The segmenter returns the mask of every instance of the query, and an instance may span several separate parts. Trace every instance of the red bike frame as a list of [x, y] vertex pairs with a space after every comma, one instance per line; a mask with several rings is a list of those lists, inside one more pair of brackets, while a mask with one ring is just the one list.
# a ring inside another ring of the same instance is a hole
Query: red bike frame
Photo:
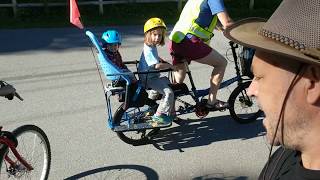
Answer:
[[[8, 146], [15, 156], [19, 162], [21, 162], [27, 169], [29, 171], [33, 170], [33, 167], [23, 159], [16, 149], [15, 144], [14, 142], [6, 137], [2, 137], [4, 136], [0, 137], [0, 144], [3, 144]], [[10, 164], [11, 168], [12, 167], [16, 166], [16, 162], [15, 162], [5, 154], [4, 159], [6, 161]], [[1, 131], [1, 126], [0, 128], [0, 133]]]

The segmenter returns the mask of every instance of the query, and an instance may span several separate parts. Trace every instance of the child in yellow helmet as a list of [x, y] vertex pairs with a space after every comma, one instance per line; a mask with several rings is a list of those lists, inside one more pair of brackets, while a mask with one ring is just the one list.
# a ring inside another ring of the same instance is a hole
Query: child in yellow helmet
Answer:
[[[170, 69], [175, 69], [174, 66], [166, 62], [161, 58], [159, 56], [157, 50], [157, 45], [165, 45], [165, 40], [166, 26], [162, 19], [158, 18], [151, 18], [145, 23], [144, 28], [144, 46], [143, 51], [141, 55], [139, 64], [138, 71], [151, 71], [172, 68]], [[154, 115], [151, 122], [159, 124], [171, 124], [173, 117], [171, 113], [174, 107], [174, 95], [172, 89], [167, 85], [171, 83], [167, 77], [160, 77], [160, 73], [150, 73], [148, 74], [140, 74], [139, 78], [144, 85], [152, 89], [163, 95], [157, 111]]]

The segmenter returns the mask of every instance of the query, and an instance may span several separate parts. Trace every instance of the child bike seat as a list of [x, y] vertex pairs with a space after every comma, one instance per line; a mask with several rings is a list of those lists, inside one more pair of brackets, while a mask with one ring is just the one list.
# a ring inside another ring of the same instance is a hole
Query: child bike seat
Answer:
[[98, 52], [98, 59], [103, 72], [107, 79], [112, 80], [118, 80], [120, 79], [125, 80], [127, 85], [131, 84], [133, 81], [132, 77], [134, 77], [133, 73], [129, 71], [126, 69], [122, 69], [117, 66], [114, 64], [112, 62], [107, 56], [101, 46], [101, 44], [94, 34], [90, 31], [86, 31], [86, 35], [88, 36]]

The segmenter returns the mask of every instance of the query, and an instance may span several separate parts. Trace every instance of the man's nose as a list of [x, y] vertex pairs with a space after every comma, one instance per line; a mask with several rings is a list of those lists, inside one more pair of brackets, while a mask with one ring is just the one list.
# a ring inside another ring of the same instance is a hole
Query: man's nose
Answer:
[[257, 96], [258, 92], [257, 89], [256, 85], [257, 87], [257, 84], [255, 80], [253, 78], [253, 80], [247, 90], [248, 97], [249, 96]]

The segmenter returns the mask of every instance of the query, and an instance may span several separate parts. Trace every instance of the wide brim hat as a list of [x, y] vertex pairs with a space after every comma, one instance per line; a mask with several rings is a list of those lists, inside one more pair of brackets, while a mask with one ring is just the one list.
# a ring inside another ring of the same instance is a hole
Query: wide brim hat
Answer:
[[225, 30], [224, 35], [231, 40], [241, 45], [259, 50], [292, 58], [292, 59], [311, 64], [320, 65], [320, 0], [283, 0], [283, 1], [273, 14], [268, 21], [260, 18], [249, 18], [236, 22]]

